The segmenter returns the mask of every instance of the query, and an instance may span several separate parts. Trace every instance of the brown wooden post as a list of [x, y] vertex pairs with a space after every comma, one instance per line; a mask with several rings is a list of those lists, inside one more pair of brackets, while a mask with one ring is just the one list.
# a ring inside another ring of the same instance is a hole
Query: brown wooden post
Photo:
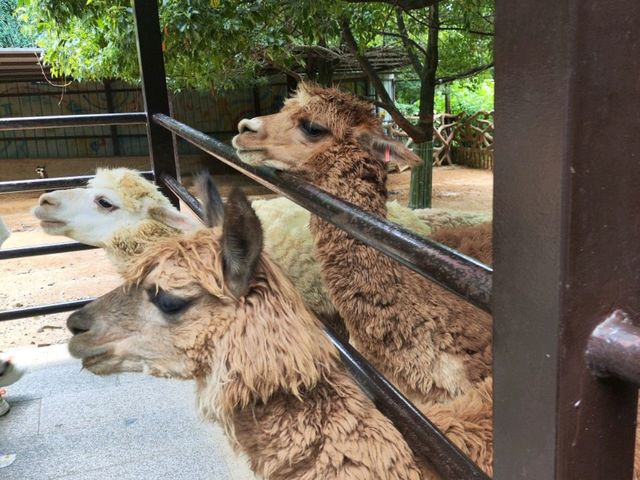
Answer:
[[161, 38], [157, 0], [133, 0], [136, 30], [138, 54], [141, 76], [141, 82], [145, 108], [148, 119], [147, 128], [149, 143], [149, 151], [155, 178], [163, 193], [178, 207], [178, 198], [159, 180], [164, 173], [172, 177], [179, 178], [179, 172], [173, 135], [165, 129], [152, 122], [152, 115], [159, 113], [170, 115], [170, 109], [167, 89]]
[[614, 380], [597, 380], [588, 370], [584, 356], [587, 340], [594, 327], [618, 309], [637, 317], [640, 311], [640, 36], [640, 1], [630, 0], [497, 0], [496, 55], [495, 232], [493, 313], [495, 321], [494, 371], [495, 379], [495, 478], [499, 480], [528, 479], [558, 479], [569, 480], [632, 479], [637, 388]]

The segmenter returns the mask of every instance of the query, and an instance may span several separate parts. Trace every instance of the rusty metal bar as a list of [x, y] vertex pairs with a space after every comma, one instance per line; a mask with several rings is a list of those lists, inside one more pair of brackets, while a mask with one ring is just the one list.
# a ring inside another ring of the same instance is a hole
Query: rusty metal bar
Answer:
[[174, 178], [164, 173], [161, 177], [161, 181], [195, 213], [201, 220], [204, 219], [204, 211], [199, 201], [192, 195], [188, 191], [183, 185]]
[[501, 132], [495, 150], [494, 217], [494, 477], [498, 480], [527, 479], [571, 480], [632, 479], [637, 387], [613, 379], [604, 382], [592, 375], [584, 356], [593, 329], [613, 311], [640, 312], [640, 256], [638, 252], [640, 189], [640, 81], [640, 3], [635, 0], [496, 0], [496, 131]]
[[[84, 176], [76, 176], [29, 180], [13, 181], [8, 181], [0, 182], [0, 194], [5, 193], [12, 193], [53, 189], [81, 187], [85, 186], [89, 180], [95, 175], [86, 175]], [[140, 173], [147, 179], [153, 180], [153, 172], [147, 171]]]
[[[407, 439], [410, 447], [417, 456], [428, 459], [430, 464], [445, 478], [454, 479], [469, 479], [488, 480], [486, 474], [463, 454], [449, 439], [376, 369], [350, 345], [344, 344], [331, 328], [325, 325], [325, 332], [339, 352], [346, 367], [355, 380], [374, 402], [379, 410], [392, 421], [401, 434]], [[200, 219], [204, 220], [204, 212], [199, 201], [184, 188], [176, 179], [163, 175], [161, 179]]]
[[188, 126], [165, 115], [154, 115], [151, 119], [177, 135], [269, 188], [288, 197], [308, 210], [343, 229], [356, 238], [390, 256], [404, 265], [459, 295], [485, 311], [490, 311], [491, 283], [491, 269], [487, 266], [438, 243], [414, 234], [383, 218], [377, 217], [314, 186], [287, 172], [281, 172], [265, 167], [254, 168], [241, 162], [232, 148]]
[[136, 124], [145, 124], [147, 120], [145, 113], [141, 112], [135, 112], [131, 113], [117, 113], [74, 115], [46, 116], [26, 117], [6, 118], [0, 119], [0, 131], [52, 128], [82, 127], [93, 126]]
[[429, 463], [436, 469], [443, 479], [490, 479], [483, 471], [469, 459], [391, 383], [350, 345], [342, 343], [338, 336], [325, 325], [325, 331], [332, 342], [338, 350], [347, 369], [358, 384], [374, 402], [376, 406], [385, 416], [391, 420], [407, 441], [408, 445], [418, 457], [428, 459]]
[[92, 246], [83, 244], [79, 242], [67, 242], [65, 243], [37, 246], [6, 249], [0, 249], [0, 260], [5, 260], [42, 255], [64, 253], [99, 248]]
[[588, 341], [586, 355], [587, 362], [593, 373], [599, 377], [615, 377], [626, 381], [640, 387], [640, 327], [636, 326], [625, 312], [616, 310], [594, 329]]

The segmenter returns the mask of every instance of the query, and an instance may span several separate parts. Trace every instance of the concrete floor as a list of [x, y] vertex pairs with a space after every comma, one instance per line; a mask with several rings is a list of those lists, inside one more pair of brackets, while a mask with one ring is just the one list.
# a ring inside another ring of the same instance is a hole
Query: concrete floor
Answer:
[[65, 344], [50, 347], [18, 349], [2, 353], [14, 358], [16, 364], [27, 367], [28, 372], [22, 379], [7, 388], [7, 400], [13, 408], [6, 416], [0, 417], [0, 454], [16, 454], [15, 462], [0, 469], [0, 478], [4, 480], [68, 479], [81, 480], [117, 479], [122, 480], [189, 479], [242, 480], [255, 478], [244, 461], [232, 452], [224, 435], [217, 426], [203, 423], [195, 413], [193, 383], [173, 380], [157, 379], [140, 374], [127, 374], [99, 377], [81, 369], [79, 361], [69, 357]]

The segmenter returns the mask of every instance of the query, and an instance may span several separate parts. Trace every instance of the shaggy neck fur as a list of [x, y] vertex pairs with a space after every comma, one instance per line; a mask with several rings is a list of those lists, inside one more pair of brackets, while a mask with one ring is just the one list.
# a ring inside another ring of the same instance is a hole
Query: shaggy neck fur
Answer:
[[199, 408], [204, 418], [220, 421], [236, 448], [247, 454], [254, 471], [271, 480], [302, 478], [343, 479], [353, 478], [372, 479], [408, 479], [433, 478], [428, 467], [417, 465], [406, 443], [387, 418], [382, 416], [342, 369], [335, 350], [321, 330], [318, 321], [305, 310], [301, 298], [295, 294], [292, 285], [267, 257], [263, 255], [251, 292], [238, 302], [237, 315], [230, 319], [226, 333], [212, 345], [213, 339], [203, 332], [200, 347], [191, 353], [195, 366]]
[[[441, 401], [453, 398], [469, 389], [471, 385], [490, 374], [491, 362], [491, 324], [488, 316], [433, 283], [427, 281], [375, 250], [354, 239], [338, 228], [312, 215], [311, 227], [323, 276], [333, 300], [345, 321], [355, 344], [371, 361], [402, 388], [406, 394], [416, 399]], [[373, 159], [355, 143], [338, 144], [313, 160], [314, 184], [374, 214], [385, 216], [386, 184], [386, 168], [380, 160]]]
[[255, 280], [249, 295], [239, 300], [235, 317], [231, 319], [226, 334], [209, 349], [207, 343], [209, 339], [204, 339], [203, 351], [198, 361], [201, 365], [199, 371], [207, 371], [206, 377], [198, 379], [201, 395], [200, 406], [204, 416], [216, 418], [224, 423], [233, 418], [236, 411], [258, 403], [266, 403], [276, 392], [299, 398], [302, 393], [314, 388], [326, 375], [329, 370], [337, 368], [337, 354], [320, 329], [316, 319], [306, 312], [301, 300], [297, 295], [290, 298], [281, 295], [280, 291], [293, 291], [292, 287], [277, 268], [264, 256], [260, 262]]

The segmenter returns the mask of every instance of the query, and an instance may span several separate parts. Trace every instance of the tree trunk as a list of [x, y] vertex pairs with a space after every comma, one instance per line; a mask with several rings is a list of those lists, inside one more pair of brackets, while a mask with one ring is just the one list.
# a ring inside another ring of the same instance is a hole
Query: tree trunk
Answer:
[[415, 144], [414, 150], [423, 160], [423, 164], [412, 169], [411, 182], [409, 194], [409, 208], [430, 208], [432, 193], [433, 145], [433, 116], [435, 99], [436, 73], [439, 61], [438, 50], [439, 16], [438, 5], [430, 6], [431, 18], [427, 48], [427, 52], [421, 82], [419, 119], [417, 125], [424, 135], [422, 142]]
[[417, 144], [413, 144], [412, 150], [423, 160], [422, 164], [412, 168], [408, 207], [413, 209], [420, 208], [431, 208], [432, 204], [432, 182], [433, 160], [433, 141]]

